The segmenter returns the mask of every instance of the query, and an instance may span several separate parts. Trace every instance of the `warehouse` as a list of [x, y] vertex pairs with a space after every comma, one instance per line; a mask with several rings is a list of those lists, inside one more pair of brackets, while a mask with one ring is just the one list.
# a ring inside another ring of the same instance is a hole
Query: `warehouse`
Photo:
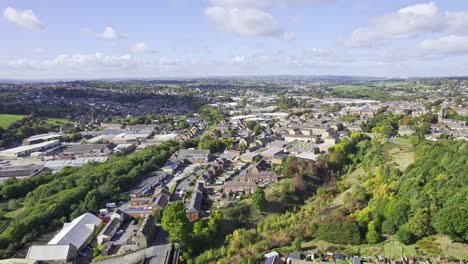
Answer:
[[41, 152], [53, 147], [59, 146], [61, 141], [57, 140], [52, 140], [54, 141], [49, 141], [37, 144], [32, 145], [28, 145], [10, 149], [4, 150], [5, 151], [0, 151], [0, 157], [7, 158], [15, 158], [27, 156], [34, 152]]

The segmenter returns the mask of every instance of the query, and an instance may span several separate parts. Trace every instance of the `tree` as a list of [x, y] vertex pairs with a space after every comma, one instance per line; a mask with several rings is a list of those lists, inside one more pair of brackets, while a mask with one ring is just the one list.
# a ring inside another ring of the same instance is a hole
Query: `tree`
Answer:
[[252, 131], [253, 131], [255, 135], [259, 135], [261, 132], [261, 125], [257, 122], [253, 128]]
[[408, 245], [413, 243], [414, 241], [414, 235], [409, 231], [408, 231], [407, 227], [403, 226], [396, 232], [396, 233], [398, 240], [404, 244]]
[[257, 188], [253, 194], [252, 197], [252, 201], [253, 207], [259, 211], [263, 211], [265, 206], [266, 202], [265, 194], [263, 190], [259, 188]]
[[184, 245], [187, 243], [188, 235], [188, 226], [189, 222], [186, 214], [186, 210], [184, 205], [181, 201], [177, 201], [167, 205], [164, 211], [163, 216], [161, 221], [163, 229], [169, 232], [169, 241], [172, 243], [178, 243]]
[[448, 234], [451, 239], [455, 241], [459, 241], [464, 242], [468, 241], [468, 211], [465, 205], [462, 204], [458, 205], [454, 205], [443, 208], [433, 215], [432, 224], [438, 232]]
[[423, 208], [423, 209], [418, 210], [414, 216], [409, 219], [408, 224], [408, 230], [416, 236], [416, 237], [421, 238], [430, 235], [434, 233], [434, 230], [431, 225], [431, 216], [428, 209], [427, 208]]
[[376, 230], [375, 225], [373, 221], [370, 221], [368, 225], [368, 230], [365, 237], [368, 244], [374, 244], [378, 242], [379, 238], [379, 236]]
[[301, 251], [302, 249], [301, 244], [302, 240], [300, 236], [298, 236], [293, 240], [292, 245], [293, 249], [296, 251]]

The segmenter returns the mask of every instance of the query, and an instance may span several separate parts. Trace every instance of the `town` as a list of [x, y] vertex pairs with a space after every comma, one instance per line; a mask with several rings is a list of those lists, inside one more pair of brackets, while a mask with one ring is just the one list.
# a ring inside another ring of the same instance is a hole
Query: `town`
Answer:
[[[468, 82], [464, 80], [424, 80], [352, 82], [336, 80], [275, 78], [271, 79], [201, 80], [205, 86], [186, 91], [193, 81], [173, 81], [181, 88], [153, 86], [156, 82], [100, 82], [21, 84], [3, 84], [0, 93], [10, 96], [12, 100], [2, 101], [2, 120], [18, 114], [10, 111], [26, 106], [40, 110], [33, 116], [26, 115], [2, 127], [3, 147], [0, 151], [0, 177], [2, 198], [1, 230], [7, 234], [14, 232], [16, 219], [27, 217], [34, 197], [46, 203], [47, 198], [31, 191], [53, 182], [55, 177], [65, 177], [74, 173], [83, 178], [69, 187], [78, 186], [87, 180], [79, 172], [91, 173], [94, 166], [117, 166], [104, 172], [129, 178], [116, 183], [119, 188], [108, 193], [106, 182], [97, 183], [93, 200], [86, 195], [86, 206], [78, 210], [80, 202], [72, 204], [77, 208], [72, 214], [60, 215], [54, 222], [15, 242], [12, 237], [6, 248], [1, 245], [3, 256], [15, 257], [14, 263], [180, 263], [181, 259], [197, 257], [187, 252], [186, 234], [175, 235], [173, 230], [179, 220], [185, 228], [181, 232], [189, 232], [187, 226], [204, 230], [205, 222], [220, 233], [234, 231], [228, 220], [238, 227], [248, 228], [241, 217], [252, 217], [258, 221], [270, 214], [303, 212], [295, 208], [309, 198], [318, 190], [337, 181], [348, 181], [340, 176], [352, 171], [351, 163], [336, 156], [337, 150], [356, 140], [391, 146], [410, 153], [420, 142], [446, 140], [466, 142], [468, 135], [468, 110], [465, 99], [468, 93]], [[304, 247], [305, 239], [295, 235], [290, 247], [268, 247], [268, 251], [255, 255], [253, 263], [315, 263], [347, 261], [352, 264], [369, 263], [430, 263], [428, 255], [406, 255], [403, 248], [398, 252], [385, 255], [385, 251], [377, 250], [372, 254], [364, 252], [359, 254], [341, 247]], [[55, 108], [65, 107], [62, 118], [51, 126], [5, 140], [18, 123], [27, 119], [47, 121], [45, 106]], [[139, 169], [117, 170], [120, 164], [148, 150], [162, 156], [138, 165]], [[336, 202], [359, 188], [351, 186], [323, 207], [320, 214], [329, 214], [345, 205]], [[175, 206], [183, 206], [185, 220], [175, 219], [168, 213], [182, 208]], [[290, 197], [284, 196], [286, 186], [289, 181], [293, 189]], [[397, 161], [403, 172], [412, 161]], [[372, 95], [374, 90], [365, 86], [379, 87], [385, 94]], [[355, 99], [353, 93], [368, 92], [369, 96]], [[154, 99], [141, 96], [141, 91], [154, 94]], [[265, 85], [273, 88], [251, 89]], [[25, 91], [13, 92], [20, 86]], [[246, 216], [250, 210], [256, 216]], [[173, 96], [174, 104], [166, 96]], [[324, 162], [329, 163], [324, 167], [318, 165]]]

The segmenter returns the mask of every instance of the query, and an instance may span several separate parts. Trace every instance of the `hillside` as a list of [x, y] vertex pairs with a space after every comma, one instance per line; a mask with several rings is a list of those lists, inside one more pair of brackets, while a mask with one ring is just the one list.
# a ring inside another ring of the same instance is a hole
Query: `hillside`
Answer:
[[[225, 216], [232, 215], [232, 210], [243, 212], [242, 221], [250, 223], [240, 227], [227, 237], [223, 247], [207, 250], [196, 259], [195, 263], [240, 263], [252, 263], [262, 259], [262, 255], [273, 249], [286, 254], [291, 250], [341, 251], [350, 255], [357, 254], [363, 255], [382, 254], [389, 258], [398, 258], [401, 254], [412, 255], [418, 254], [437, 258], [460, 259], [468, 257], [467, 233], [468, 227], [468, 216], [465, 205], [468, 194], [468, 176], [466, 172], [468, 153], [468, 144], [464, 142], [441, 140], [436, 142], [424, 141], [417, 146], [413, 152], [410, 146], [387, 143], [382, 145], [376, 140], [361, 140], [348, 150], [349, 161], [344, 167], [345, 174], [336, 176], [319, 187], [314, 194], [301, 205], [294, 206], [284, 213], [266, 212], [259, 216], [245, 214], [246, 203], [242, 202], [224, 211]], [[272, 185], [266, 192], [268, 201], [266, 208], [278, 205], [271, 193], [283, 193], [294, 188], [289, 178]], [[328, 167], [332, 166], [336, 150], [327, 157]], [[292, 192], [286, 196], [292, 201]]]

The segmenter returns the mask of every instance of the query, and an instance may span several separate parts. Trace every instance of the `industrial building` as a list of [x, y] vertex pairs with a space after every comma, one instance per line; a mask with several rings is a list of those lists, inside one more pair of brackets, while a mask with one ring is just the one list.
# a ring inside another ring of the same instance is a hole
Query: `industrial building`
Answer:
[[5, 158], [15, 158], [27, 156], [34, 152], [41, 152], [46, 150], [60, 145], [60, 141], [58, 140], [55, 140], [51, 141], [47, 141], [42, 143], [30, 145], [27, 145], [0, 151], [0, 157]]

